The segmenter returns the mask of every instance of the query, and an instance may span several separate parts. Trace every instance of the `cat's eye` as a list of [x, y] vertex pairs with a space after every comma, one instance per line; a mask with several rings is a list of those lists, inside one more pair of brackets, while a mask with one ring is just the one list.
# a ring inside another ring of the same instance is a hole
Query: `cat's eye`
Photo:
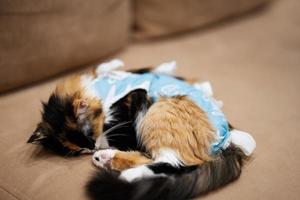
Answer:
[[66, 135], [67, 139], [71, 142], [77, 145], [81, 148], [83, 148], [94, 149], [94, 145], [95, 141], [90, 137], [85, 136], [83, 133], [76, 131], [70, 131], [72, 132], [67, 132]]

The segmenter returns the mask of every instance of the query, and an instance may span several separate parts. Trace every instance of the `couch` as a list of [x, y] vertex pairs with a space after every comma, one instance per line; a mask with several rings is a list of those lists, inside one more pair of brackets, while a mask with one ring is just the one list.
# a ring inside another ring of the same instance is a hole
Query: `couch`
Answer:
[[84, 186], [95, 169], [91, 163], [91, 156], [87, 155], [73, 158], [65, 158], [54, 155], [26, 142], [40, 118], [41, 102], [46, 100], [58, 81], [78, 71], [89, 71], [96, 63], [116, 57], [124, 60], [127, 68], [137, 68], [143, 66], [154, 65], [171, 60], [177, 60], [178, 66], [177, 74], [186, 77], [208, 80], [212, 83], [216, 97], [224, 102], [224, 111], [228, 119], [238, 128], [252, 133], [257, 142], [257, 147], [251, 160], [247, 162], [239, 180], [223, 188], [201, 197], [208, 200], [221, 199], [298, 199], [300, 194], [300, 160], [299, 156], [300, 126], [300, 37], [299, 10], [300, 2], [296, 0], [277, 0], [265, 5], [263, 0], [254, 1], [236, 0], [194, 1], [188, 0], [186, 4], [179, 0], [173, 1], [144, 0], [84, 1], [42, 1], [31, 0], [26, 2], [2, 0], [0, 4], [0, 132], [0, 200], [58, 200], [62, 199], [83, 200], [87, 198], [84, 192]]

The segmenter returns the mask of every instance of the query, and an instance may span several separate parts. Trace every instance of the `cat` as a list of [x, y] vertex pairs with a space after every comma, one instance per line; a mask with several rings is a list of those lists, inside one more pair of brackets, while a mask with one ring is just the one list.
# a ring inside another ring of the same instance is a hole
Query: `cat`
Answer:
[[[151, 94], [145, 80], [140, 81], [139, 77], [163, 77], [162, 80], [170, 80], [186, 86], [182, 78], [172, 77], [168, 75], [160, 76], [161, 70], [154, 70], [149, 68], [129, 72], [121, 72], [111, 73], [104, 70], [98, 74], [96, 69], [93, 73], [73, 76], [59, 83], [47, 102], [43, 104], [42, 120], [28, 141], [30, 143], [40, 144], [46, 148], [65, 156], [79, 155], [85, 153], [94, 153], [93, 160], [95, 165], [104, 169], [97, 172], [87, 185], [87, 194], [92, 199], [186, 199], [195, 197], [220, 187], [235, 180], [239, 177], [244, 160], [248, 156], [237, 146], [227, 141], [227, 148], [220, 148], [216, 136], [216, 128], [212, 123], [208, 113], [192, 99], [188, 95], [176, 94], [175, 88], [168, 88], [172, 95]], [[133, 85], [120, 82], [119, 87], [124, 87], [120, 94], [116, 94], [117, 89], [107, 88], [102, 80], [106, 79], [108, 75], [117, 77], [111, 79], [118, 83], [128, 76], [133, 77]], [[226, 122], [222, 122], [228, 132], [234, 129]], [[220, 123], [217, 118], [216, 124]], [[98, 91], [103, 91], [99, 95]]]

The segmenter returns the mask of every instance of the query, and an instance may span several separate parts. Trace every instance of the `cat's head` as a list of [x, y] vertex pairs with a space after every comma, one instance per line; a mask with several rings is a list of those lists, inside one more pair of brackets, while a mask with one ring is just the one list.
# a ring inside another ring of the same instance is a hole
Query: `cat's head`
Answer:
[[39, 144], [61, 155], [77, 155], [84, 153], [93, 152], [95, 148], [95, 142], [98, 136], [102, 133], [104, 117], [102, 111], [102, 107], [100, 101], [92, 98], [88, 98], [84, 97], [80, 83], [80, 78], [76, 77], [67, 80], [59, 84], [58, 85], [55, 91], [49, 98], [48, 102], [43, 103], [42, 119], [28, 141], [28, 143]]

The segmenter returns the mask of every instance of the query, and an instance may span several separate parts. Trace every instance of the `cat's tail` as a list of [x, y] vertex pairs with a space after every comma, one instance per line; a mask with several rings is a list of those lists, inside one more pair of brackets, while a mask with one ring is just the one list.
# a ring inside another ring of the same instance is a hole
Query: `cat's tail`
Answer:
[[128, 181], [119, 178], [119, 173], [107, 170], [101, 170], [91, 179], [87, 185], [87, 195], [93, 200], [99, 200], [103, 199], [108, 200], [117, 200], [121, 199], [136, 200], [161, 200], [159, 199], [168, 200], [175, 200], [189, 199], [201, 195], [225, 185], [235, 180], [240, 176], [242, 164], [245, 157], [241, 150], [235, 147], [229, 147], [217, 156], [217, 158], [209, 162], [207, 162], [202, 165], [186, 171], [180, 174], [175, 174], [171, 175], [137, 179], [131, 182], [126, 182]]

